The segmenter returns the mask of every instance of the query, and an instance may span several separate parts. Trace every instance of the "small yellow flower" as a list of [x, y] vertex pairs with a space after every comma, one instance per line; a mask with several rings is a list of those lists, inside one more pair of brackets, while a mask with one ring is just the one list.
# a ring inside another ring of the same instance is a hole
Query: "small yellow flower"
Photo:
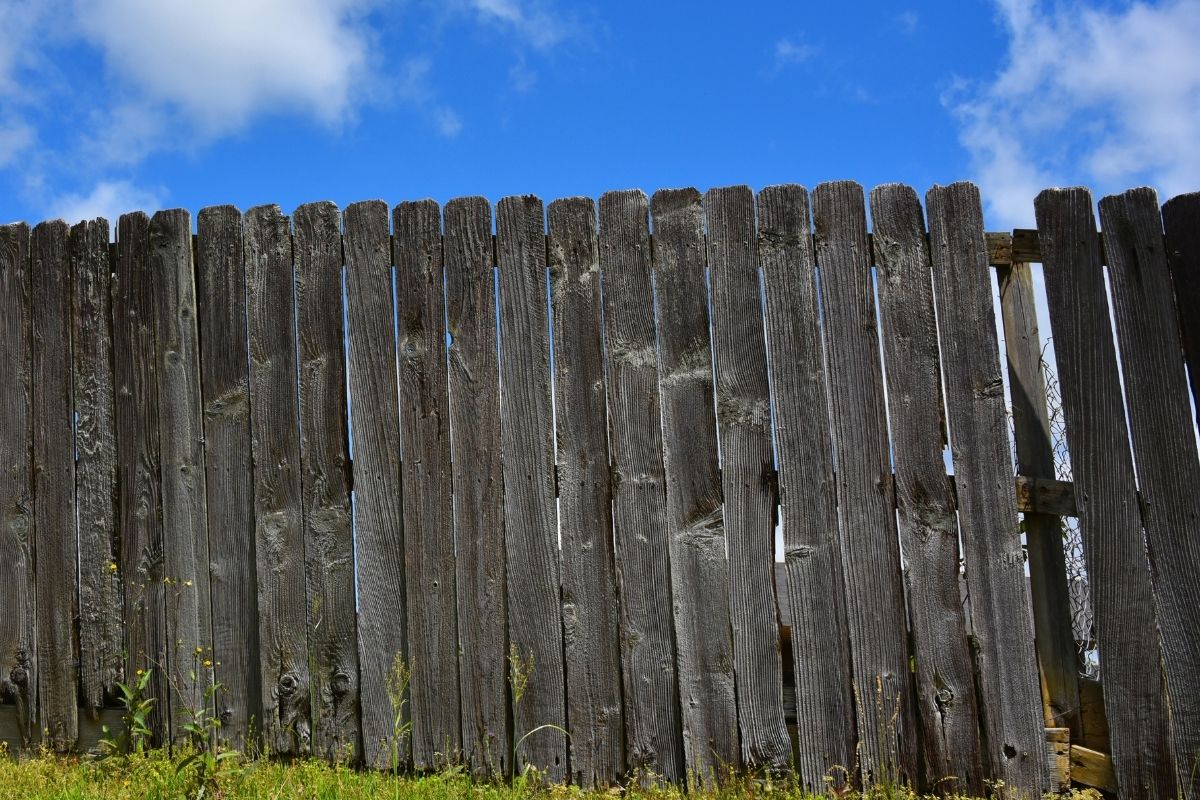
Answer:
[[141, 676], [145, 674], [145, 673], [144, 669], [138, 668], [140, 669], [136, 670], [136, 675], [140, 677]]
[[195, 649], [195, 653], [197, 656], [202, 654], [203, 652], [203, 647], [199, 646], [198, 645]]
[[110, 573], [114, 573], [118, 570], [118, 566], [114, 561], [109, 561], [107, 565], [107, 571]]
[[213, 666], [213, 662], [209, 659], [205, 659], [203, 663], [203, 666], [207, 668], [211, 668]]
[[185, 587], [190, 587], [194, 584], [192, 580], [186, 580], [184, 583]]

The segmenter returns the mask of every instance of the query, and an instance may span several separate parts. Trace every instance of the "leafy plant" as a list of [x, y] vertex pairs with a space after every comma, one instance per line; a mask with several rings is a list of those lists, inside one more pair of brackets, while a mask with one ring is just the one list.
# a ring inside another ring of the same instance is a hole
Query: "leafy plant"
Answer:
[[112, 731], [108, 725], [103, 725], [100, 745], [103, 757], [134, 754], [143, 755], [154, 734], [149, 726], [149, 717], [155, 707], [156, 699], [145, 695], [152, 673], [152, 669], [138, 669], [131, 684], [117, 682], [118, 698], [123, 710], [122, 717], [122, 729], [117, 732]]
[[411, 665], [406, 662], [401, 653], [396, 652], [386, 680], [386, 687], [393, 714], [392, 734], [389, 745], [391, 771], [395, 775], [399, 775], [401, 746], [411, 731], [411, 721], [406, 719], [405, 709], [411, 677]]
[[539, 724], [518, 738], [519, 712], [520, 706], [535, 668], [534, 653], [530, 651], [527, 659], [523, 658], [515, 644], [510, 644], [509, 657], [510, 671], [509, 678], [513, 701], [513, 722], [511, 764], [514, 786], [519, 780], [523, 782], [536, 772], [536, 766], [528, 764], [518, 772], [517, 767], [519, 750], [528, 738], [543, 730], [554, 730], [560, 732], [569, 739], [569, 733], [562, 727], [551, 723]]

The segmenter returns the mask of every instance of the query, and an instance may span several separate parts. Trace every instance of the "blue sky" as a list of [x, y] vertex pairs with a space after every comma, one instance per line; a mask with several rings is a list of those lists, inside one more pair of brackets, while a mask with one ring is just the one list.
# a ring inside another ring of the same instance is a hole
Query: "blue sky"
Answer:
[[990, 229], [1032, 224], [1032, 197], [1047, 185], [1086, 184], [1099, 194], [1148, 183], [1166, 197], [1200, 185], [1200, 0], [1146, 3], [1009, 0], [891, 3], [558, 2], [554, 0], [204, 0], [0, 0], [0, 220], [109, 216], [135, 208], [278, 203], [286, 210], [310, 200], [402, 199], [537, 193], [545, 199], [629, 187], [710, 186], [854, 179], [866, 185], [902, 180], [919, 188], [965, 178], [982, 183]]

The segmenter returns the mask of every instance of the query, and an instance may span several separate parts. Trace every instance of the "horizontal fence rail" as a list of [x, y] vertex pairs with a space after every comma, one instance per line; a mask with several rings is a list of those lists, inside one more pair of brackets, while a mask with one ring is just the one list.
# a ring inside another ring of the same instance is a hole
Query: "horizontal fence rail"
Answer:
[[[609, 192], [598, 198], [428, 201], [234, 209], [173, 210], [79, 223], [0, 226], [0, 739], [14, 749], [86, 750], [121, 723], [121, 684], [155, 700], [147, 722], [157, 744], [186, 744], [198, 712], [217, 721], [223, 742], [243, 750], [426, 771], [460, 763], [481, 777], [538, 769], [551, 779], [598, 787], [630, 779], [711, 782], [728, 769], [792, 773], [811, 790], [896, 780], [941, 793], [982, 793], [990, 781], [1029, 798], [1074, 777], [1130, 797], [1200, 797], [1200, 634], [1200, 474], [1194, 406], [1200, 363], [1200, 194], [1159, 201], [1145, 188], [1101, 200], [1099, 224], [1086, 189], [1046, 190], [1035, 201], [1038, 229], [985, 233], [979, 191], [966, 182], [929, 190], [839, 182], [802, 186]], [[1069, 453], [1053, 449], [1044, 347], [1053, 339]], [[1067, 580], [1061, 531], [1068, 516], [1083, 529], [1087, 585]], [[1104, 689], [1080, 676], [1079, 640], [1099, 651]], [[1053, 333], [1038, 330], [1038, 292], [1043, 281]], [[1079, 631], [1070, 608], [1082, 591], [1092, 622]], [[1070, 458], [1072, 481], [1055, 479], [1060, 458]]]

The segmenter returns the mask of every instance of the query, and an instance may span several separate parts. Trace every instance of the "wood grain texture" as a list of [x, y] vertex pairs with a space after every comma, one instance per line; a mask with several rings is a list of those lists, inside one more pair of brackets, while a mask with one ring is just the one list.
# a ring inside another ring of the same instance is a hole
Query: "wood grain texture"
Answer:
[[389, 682], [394, 667], [407, 665], [405, 584], [400, 472], [400, 428], [397, 390], [395, 333], [387, 205], [380, 201], [365, 201], [349, 205], [344, 214], [344, 247], [347, 276], [347, 311], [349, 330], [349, 380], [359, 605], [358, 632], [363, 749], [366, 765], [381, 769], [408, 762], [408, 744], [397, 735]]
[[735, 676], [742, 763], [749, 767], [782, 771], [791, 761], [791, 746], [784, 719], [777, 608], [773, 588], [775, 521], [778, 499], [772, 448], [771, 415], [765, 341], [758, 274], [759, 264], [754, 198], [748, 186], [709, 189], [704, 199], [707, 228], [707, 259], [711, 275], [713, 340], [718, 427], [721, 446], [724, 513], [729, 561]]
[[440, 211], [434, 200], [401, 203], [393, 210], [394, 260], [396, 265], [401, 434], [404, 451], [402, 465], [406, 584], [408, 588], [408, 636], [411, 670], [412, 756], [415, 769], [436, 769], [456, 760], [461, 744], [453, 520], [450, 439]]
[[32, 448], [33, 422], [32, 417], [29, 228], [23, 223], [0, 226], [0, 376], [0, 414], [5, 422], [0, 428], [0, 607], [6, 610], [0, 616], [0, 701], [15, 704], [14, 737], [25, 746], [32, 746], [36, 732], [36, 612]]
[[1104, 665], [1104, 703], [1110, 725], [1113, 764], [1123, 797], [1176, 797], [1177, 783], [1171, 758], [1164, 685], [1154, 605], [1109, 314], [1100, 249], [1091, 195], [1085, 188], [1042, 191], [1035, 202], [1049, 311], [1053, 332], [1080, 523], [1083, 538], [1097, 642]]
[[118, 568], [120, 542], [116, 535], [116, 445], [114, 427], [114, 402], [109, 234], [109, 225], [103, 218], [73, 226], [70, 235], [72, 358], [76, 427], [76, 500], [78, 517], [80, 640], [80, 703], [93, 717], [116, 693], [116, 683], [123, 679], [123, 595]]
[[1185, 371], [1182, 362], [1174, 293], [1166, 257], [1158, 199], [1153, 189], [1142, 188], [1101, 199], [1100, 218], [1109, 271], [1130, 428], [1160, 636], [1173, 743], [1182, 795], [1187, 798], [1200, 797], [1200, 691], [1195, 684], [1200, 672], [1200, 633], [1195, 618], [1200, 589], [1200, 470]]
[[1014, 494], [1010, 488], [1013, 472], [987, 256], [979, 191], [973, 184], [963, 182], [931, 189], [927, 195], [935, 294], [938, 308], [949, 431], [956, 477], [960, 530], [966, 566], [985, 750], [993, 778], [1004, 781], [1011, 790], [1037, 796], [1049, 787], [1028, 586]]
[[[545, 244], [543, 207], [539, 198], [530, 195], [502, 198], [497, 207], [497, 259], [499, 271], [501, 428], [504, 475], [510, 647], [527, 663], [528, 687], [519, 704], [514, 704], [514, 736], [519, 739], [541, 725], [566, 726], [558, 544], [555, 503]], [[544, 729], [527, 738], [514, 766], [519, 773], [527, 763], [545, 772], [550, 780], [562, 780], [568, 772], [566, 739], [560, 731]]]
[[1181, 342], [1190, 380], [1190, 388], [1198, 419], [1200, 419], [1200, 191], [1173, 197], [1162, 207], [1162, 220], [1165, 231], [1167, 256], [1175, 298], [1175, 306], [1179, 319]]
[[713, 780], [722, 765], [740, 764], [730, 600], [730, 575], [718, 458], [708, 306], [701, 197], [695, 189], [656, 191], [651, 206], [654, 233], [654, 258], [664, 459], [674, 607], [685, 761], [690, 777], [707, 782]]
[[293, 292], [293, 265], [289, 218], [276, 206], [259, 206], [248, 210], [243, 221], [250, 373], [250, 415], [254, 469], [255, 547], [257, 565], [262, 731], [271, 753], [289, 756], [311, 753], [311, 715], [304, 527], [302, 501]]
[[246, 740], [254, 726], [260, 735], [262, 715], [259, 669], [257, 572], [254, 539], [255, 523], [253, 491], [245, 269], [243, 255], [242, 214], [234, 206], [207, 207], [199, 212], [196, 257], [197, 308], [201, 343], [201, 386], [204, 399], [205, 483], [208, 497], [211, 609], [212, 616], [214, 677], [224, 688], [214, 697], [223, 738], [234, 746], [254, 750], [256, 742]]
[[33, 474], [37, 649], [37, 724], [43, 746], [62, 753], [73, 748], [78, 737], [78, 650], [77, 541], [76, 536], [71, 337], [71, 278], [69, 254], [69, 229], [63, 221], [43, 222], [33, 229], [30, 241], [30, 267], [33, 429]]
[[606, 403], [601, 336], [601, 294], [595, 205], [590, 198], [573, 198], [552, 202], [548, 210], [548, 255], [551, 284], [555, 362], [554, 378], [562, 563], [564, 645], [565, 649], [571, 778], [579, 786], [608, 787], [624, 774], [625, 762], [619, 638], [619, 611], [615, 581]]
[[484, 197], [452, 199], [444, 209], [444, 260], [447, 302], [452, 471], [455, 534], [457, 543], [456, 580], [459, 614], [461, 714], [463, 758], [475, 776], [511, 774], [511, 730], [508, 722], [506, 565], [497, 337], [497, 316], [490, 206]]
[[820, 272], [832, 414], [836, 480], [857, 713], [861, 774], [864, 785], [887, 779], [907, 781], [916, 779], [916, 753], [898, 536], [894, 513], [894, 490], [888, 456], [888, 441], [874, 300], [868, 252], [863, 188], [852, 181], [820, 184], [813, 193], [817, 261]]
[[[1024, 518], [1034, 620], [1034, 629], [1047, 727], [1066, 726], [1076, 738], [1082, 734], [1079, 697], [1079, 657], [1072, 628], [1070, 595], [1067, 578], [1061, 517], [1050, 513], [1033, 513], [1021, 507], [1021, 498], [1018, 493], [1018, 508], [1025, 511]], [[1032, 272], [1027, 263], [1018, 262], [997, 269], [1008, 369], [1018, 474], [1053, 480], [1055, 465]]]
[[766, 329], [776, 434], [784, 548], [784, 574], [778, 608], [789, 620], [798, 747], [796, 769], [802, 785], [809, 791], [824, 791], [826, 774], [840, 787], [845, 775], [834, 768], [855, 763], [854, 712], [849, 644], [828, 415], [827, 379], [822, 346], [808, 192], [801, 186], [783, 185], [764, 188], [757, 198], [759, 251], [763, 272]]
[[118, 224], [116, 278], [113, 311], [119, 534], [121, 545], [120, 573], [123, 579], [127, 651], [125, 684], [138, 680], [138, 670], [153, 670], [144, 695], [157, 701], [147, 721], [159, 742], [165, 740], [166, 722], [163, 712], [167, 699], [167, 647], [160, 464], [158, 368], [156, 354], [155, 277], [149, 267], [149, 218], [142, 212], [121, 215]]
[[608, 192], [599, 199], [599, 264], [602, 280], [605, 373], [609, 427], [609, 450], [617, 580], [620, 594], [622, 681], [625, 721], [626, 756], [630, 772], [656, 774], [676, 783], [685, 777], [674, 627], [672, 572], [664, 472], [647, 197], [639, 190]]
[[958, 523], [943, 459], [942, 394], [937, 325], [935, 320], [929, 249], [920, 201], [912, 187], [892, 183], [874, 188], [870, 196], [893, 451], [900, 536], [905, 559], [908, 606], [912, 632], [916, 679], [915, 708], [921, 734], [921, 765], [926, 785], [941, 793], [982, 794], [983, 779], [978, 710], [965, 617], [960, 593]]
[[353, 531], [351, 522], [350, 481], [343, 329], [341, 219], [336, 205], [327, 202], [302, 205], [294, 213], [294, 259], [298, 336], [301, 480], [308, 605], [308, 637], [312, 709], [312, 749], [315, 755], [331, 760], [360, 758], [362, 752], [359, 725], [358, 656], [356, 634]]

